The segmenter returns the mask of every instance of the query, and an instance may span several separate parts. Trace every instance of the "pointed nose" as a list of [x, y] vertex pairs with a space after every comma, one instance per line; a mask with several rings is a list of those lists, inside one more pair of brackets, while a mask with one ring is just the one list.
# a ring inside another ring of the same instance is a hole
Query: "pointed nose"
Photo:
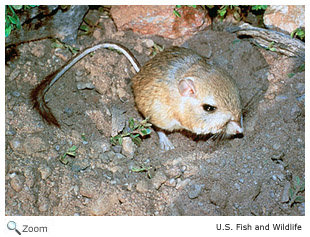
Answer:
[[243, 128], [243, 118], [242, 115], [239, 121], [233, 120], [230, 121], [227, 126], [226, 133], [230, 135], [239, 137], [243, 137], [243, 133], [244, 129]]

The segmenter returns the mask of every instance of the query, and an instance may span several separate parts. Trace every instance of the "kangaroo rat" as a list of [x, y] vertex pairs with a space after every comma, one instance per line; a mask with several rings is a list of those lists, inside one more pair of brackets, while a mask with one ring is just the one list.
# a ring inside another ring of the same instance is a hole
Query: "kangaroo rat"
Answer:
[[[86, 55], [100, 48], [112, 48], [120, 51], [124, 54], [134, 67], [137, 73], [132, 79], [132, 86], [135, 98], [135, 102], [138, 109], [145, 117], [150, 117], [150, 122], [157, 127], [163, 130], [170, 131], [186, 129], [196, 134], [214, 134], [221, 137], [229, 137], [234, 135], [243, 133], [242, 108], [238, 90], [234, 82], [226, 72], [215, 66], [208, 63], [205, 58], [186, 48], [173, 47], [158, 54], [141, 67], [132, 54], [123, 46], [119, 44], [106, 42], [92, 47], [85, 50], [72, 59], [65, 65], [52, 74], [47, 77], [31, 91], [31, 98], [33, 106], [48, 123], [60, 127], [58, 122], [51, 112], [44, 99], [44, 95], [53, 84], [70, 68], [78, 61]], [[174, 149], [173, 145], [168, 139], [166, 135], [163, 131], [158, 131], [161, 148], [165, 150]]]

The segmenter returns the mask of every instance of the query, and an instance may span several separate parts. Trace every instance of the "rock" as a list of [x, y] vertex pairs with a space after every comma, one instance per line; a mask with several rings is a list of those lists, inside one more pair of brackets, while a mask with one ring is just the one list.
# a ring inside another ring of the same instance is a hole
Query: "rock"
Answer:
[[264, 24], [265, 24], [267, 28], [279, 28], [290, 33], [294, 31], [296, 29], [300, 27], [305, 27], [305, 6], [303, 5], [269, 5], [264, 15]]
[[288, 96], [284, 95], [277, 95], [275, 98], [275, 99], [277, 102], [284, 101], [288, 99]]
[[15, 91], [11, 93], [13, 94], [12, 95], [16, 97], [19, 97], [20, 96], [20, 92], [16, 91]]
[[9, 77], [10, 82], [11, 81], [15, 79], [19, 76], [20, 72], [20, 70], [18, 69], [14, 70], [13, 70]]
[[80, 188], [80, 194], [85, 197], [92, 198], [94, 198], [96, 196], [100, 186], [100, 182], [97, 179], [93, 178], [86, 178], [82, 180], [82, 184]]
[[85, 75], [85, 70], [81, 69], [77, 69], [75, 72], [75, 74], [77, 77], [81, 77]]
[[67, 106], [64, 110], [65, 114], [69, 117], [71, 117], [73, 115], [73, 111], [72, 108], [68, 107]]
[[10, 183], [10, 184], [13, 190], [17, 191], [15, 192], [20, 192], [22, 189], [24, 185], [24, 178], [19, 175], [14, 176], [11, 180]]
[[106, 137], [110, 137], [110, 126], [111, 128], [110, 118], [109, 118], [104, 114], [103, 114], [101, 110], [89, 110], [85, 111], [85, 113], [96, 126], [97, 129]]
[[161, 186], [162, 184], [166, 182], [167, 178], [167, 177], [163, 172], [159, 171], [158, 171], [152, 179], [151, 181], [152, 181], [154, 187], [156, 187], [154, 188], [158, 190]]
[[40, 197], [38, 203], [38, 208], [40, 212], [46, 212], [49, 208], [50, 204], [48, 199], [44, 197]]
[[101, 196], [96, 200], [93, 203], [90, 209], [91, 216], [92, 215], [99, 216], [106, 215], [113, 209], [115, 209], [115, 205], [120, 201], [118, 201], [118, 197], [116, 193], [112, 193], [107, 195]]
[[116, 145], [112, 146], [112, 148], [113, 152], [118, 153], [120, 153], [122, 150], [122, 146], [118, 145]]
[[89, 89], [93, 89], [96, 87], [92, 84], [94, 83], [89, 82], [81, 83], [83, 82], [78, 82], [77, 85], [77, 89], [80, 90]]
[[194, 199], [198, 197], [202, 192], [205, 187], [205, 184], [193, 184], [195, 185], [191, 185], [190, 190], [188, 194], [188, 196], [190, 199]]
[[183, 189], [188, 183], [189, 185], [190, 179], [184, 179], [186, 180], [181, 181], [183, 180], [180, 180], [177, 182], [176, 189], [179, 190]]
[[27, 167], [24, 172], [25, 179], [26, 177], [25, 183], [27, 187], [32, 188], [34, 185], [36, 180], [35, 176], [36, 172], [34, 169], [35, 168], [29, 167]]
[[73, 170], [71, 171], [78, 172], [85, 171], [90, 165], [90, 161], [87, 159], [74, 159], [72, 163], [71, 169]]
[[45, 180], [50, 176], [52, 172], [50, 167], [46, 165], [41, 164], [38, 169], [41, 175], [41, 177], [44, 181]]
[[175, 178], [172, 178], [168, 180], [165, 182], [166, 187], [167, 186], [175, 187], [177, 183]]
[[140, 180], [137, 184], [136, 186], [136, 190], [140, 193], [144, 193], [148, 191], [149, 189], [149, 182], [148, 182], [145, 180]]
[[25, 153], [28, 155], [30, 155], [34, 153], [39, 152], [46, 151], [48, 147], [47, 147], [46, 143], [41, 139], [43, 138], [37, 137], [27, 137], [24, 142], [23, 147], [25, 149]]
[[9, 142], [10, 146], [13, 151], [20, 151], [22, 147], [21, 148], [21, 144], [20, 140], [15, 138], [16, 139], [14, 139]]
[[117, 106], [113, 106], [111, 111], [112, 115], [112, 125], [111, 136], [113, 137], [117, 135], [118, 135], [118, 133], [122, 131], [124, 128], [125, 127], [127, 118], [126, 117], [124, 114], [126, 111], [125, 109], [119, 108]]
[[56, 48], [54, 51], [55, 56], [59, 57], [62, 61], [67, 62], [69, 60], [70, 56], [71, 56], [69, 51], [65, 49], [60, 48]]
[[43, 44], [37, 44], [35, 45], [33, 46], [35, 47], [31, 47], [31, 55], [32, 53], [35, 57], [42, 58], [45, 54], [44, 49], [45, 51], [45, 45]]
[[224, 208], [226, 206], [228, 194], [227, 193], [219, 184], [215, 183], [211, 189], [210, 194], [210, 202], [222, 208]]
[[181, 176], [182, 174], [182, 170], [177, 166], [173, 166], [173, 167], [167, 170], [166, 172], [168, 177], [171, 178], [176, 178]]
[[122, 148], [122, 154], [129, 158], [133, 158], [137, 147], [134, 143], [130, 137], [125, 137], [124, 139], [123, 137]]
[[111, 145], [110, 141], [106, 138], [102, 138], [98, 139], [92, 142], [92, 147], [94, 148], [95, 152], [99, 154], [109, 151], [111, 149]]
[[148, 48], [150, 48], [154, 46], [154, 41], [151, 39], [144, 39], [142, 40]]
[[112, 6], [111, 13], [113, 19], [116, 25], [119, 30], [126, 30], [131, 29], [135, 32], [142, 34], [152, 35], [156, 35], [171, 39], [174, 39], [188, 37], [199, 31], [204, 29], [211, 24], [211, 20], [207, 18], [206, 11], [196, 8], [185, 6], [177, 9], [181, 16], [182, 17], [178, 17], [173, 13], [175, 6], [166, 6], [163, 5], [159, 6]]

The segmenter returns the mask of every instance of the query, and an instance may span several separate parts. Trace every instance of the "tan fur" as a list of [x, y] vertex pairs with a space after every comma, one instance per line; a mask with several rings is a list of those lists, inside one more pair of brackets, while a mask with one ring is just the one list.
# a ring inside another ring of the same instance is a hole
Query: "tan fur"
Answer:
[[[178, 129], [186, 129], [196, 133], [213, 133], [223, 129], [230, 119], [239, 122], [241, 118], [241, 104], [238, 90], [234, 82], [227, 73], [216, 67], [207, 63], [205, 58], [197, 55], [191, 50], [183, 48], [174, 47], [157, 55], [143, 66], [140, 72], [132, 78], [132, 85], [138, 110], [146, 117], [150, 117], [150, 122], [160, 128], [170, 131]], [[178, 85], [179, 81], [186, 78], [191, 78], [195, 85], [197, 91], [192, 97], [183, 97], [178, 90]], [[202, 107], [209, 95], [213, 97], [217, 108], [218, 108], [214, 114], [210, 114], [202, 109]], [[218, 120], [213, 122], [212, 116]]]

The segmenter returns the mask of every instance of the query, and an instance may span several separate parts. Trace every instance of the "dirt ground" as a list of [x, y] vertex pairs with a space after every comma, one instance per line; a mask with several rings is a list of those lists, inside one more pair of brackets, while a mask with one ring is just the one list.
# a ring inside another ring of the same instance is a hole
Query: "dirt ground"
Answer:
[[[244, 107], [244, 138], [227, 140], [217, 144], [213, 140], [178, 132], [167, 135], [176, 148], [165, 152], [160, 150], [158, 138], [154, 131], [135, 151], [133, 157], [123, 155], [121, 146], [111, 146], [110, 141], [113, 111], [121, 111], [122, 117], [142, 119], [135, 108], [130, 79], [134, 74], [133, 68], [124, 56], [109, 50], [100, 50], [80, 61], [61, 78], [47, 93], [48, 104], [62, 125], [61, 129], [47, 125], [32, 108], [28, 92], [46, 76], [64, 64], [72, 55], [68, 50], [52, 48], [50, 39], [18, 45], [19, 56], [6, 66], [5, 76], [6, 140], [5, 184], [6, 198], [5, 215], [48, 215], [52, 216], [65, 215], [83, 216], [88, 215], [239, 215], [305, 215], [305, 203], [292, 200], [289, 190], [293, 190], [295, 177], [305, 180], [305, 72], [299, 69], [303, 62], [252, 45], [244, 39], [239, 39], [233, 34], [208, 29], [183, 42], [183, 47], [190, 47], [225, 69], [235, 80], [240, 90]], [[179, 42], [134, 34], [130, 32], [117, 32], [111, 19], [102, 19], [94, 36], [78, 36], [77, 44], [87, 47], [106, 39], [117, 40], [130, 49], [143, 65], [150, 57], [149, 39], [166, 47]], [[66, 165], [58, 161], [73, 145], [77, 146], [75, 159], [71, 157]], [[134, 172], [132, 168], [148, 167], [150, 172]], [[301, 197], [305, 192], [298, 192]]]

